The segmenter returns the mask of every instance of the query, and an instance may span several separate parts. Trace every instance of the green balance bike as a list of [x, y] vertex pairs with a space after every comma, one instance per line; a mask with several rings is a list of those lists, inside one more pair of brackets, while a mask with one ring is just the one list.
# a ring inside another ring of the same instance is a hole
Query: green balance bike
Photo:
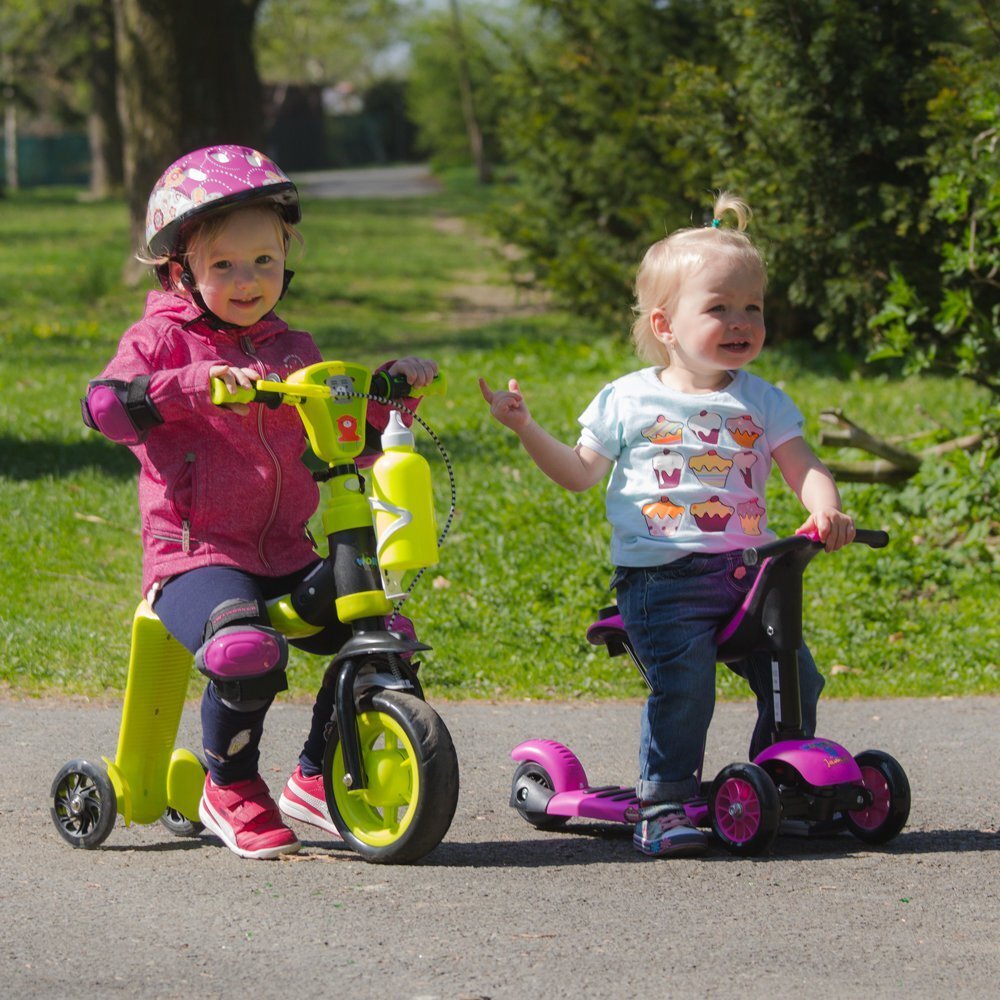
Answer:
[[[229, 393], [219, 380], [213, 380], [213, 401], [294, 405], [301, 417], [312, 451], [327, 467], [314, 476], [327, 487], [320, 509], [329, 553], [293, 592], [267, 603], [271, 626], [292, 640], [314, 635], [336, 618], [352, 626], [353, 634], [329, 664], [324, 683], [333, 685], [336, 695], [323, 764], [325, 795], [331, 817], [346, 844], [371, 863], [415, 862], [435, 848], [448, 832], [457, 804], [459, 782], [457, 758], [449, 730], [427, 702], [409, 655], [431, 647], [391, 631], [392, 619], [426, 567], [436, 564], [438, 547], [448, 533], [455, 509], [454, 476], [441, 443], [418, 414], [412, 417], [428, 432], [444, 456], [451, 487], [451, 503], [444, 531], [437, 535], [428, 463], [412, 449], [412, 437], [393, 411], [383, 453], [371, 469], [367, 485], [355, 463], [364, 445], [365, 416], [370, 399], [410, 413], [398, 399], [410, 393], [405, 379], [331, 360], [292, 373], [286, 381], [262, 380], [252, 389]], [[126, 825], [161, 823], [175, 836], [194, 837], [203, 830], [197, 815], [207, 767], [197, 753], [174, 746], [192, 672], [193, 655], [170, 635], [144, 599], [134, 614], [129, 667], [115, 759], [72, 759], [59, 770], [51, 787], [51, 816], [59, 834], [75, 848], [97, 848], [109, 836], [120, 813]], [[421, 393], [442, 392], [443, 384], [435, 383]]]

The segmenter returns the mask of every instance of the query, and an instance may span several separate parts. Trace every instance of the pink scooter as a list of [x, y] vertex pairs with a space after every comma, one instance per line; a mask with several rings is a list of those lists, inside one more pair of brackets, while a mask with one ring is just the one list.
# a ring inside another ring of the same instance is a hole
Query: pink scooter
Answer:
[[[758, 650], [771, 653], [775, 727], [773, 742], [750, 763], [732, 763], [723, 768], [711, 783], [702, 782], [702, 796], [684, 806], [693, 824], [712, 829], [725, 848], [734, 854], [750, 856], [768, 852], [781, 828], [805, 834], [848, 828], [861, 841], [877, 844], [889, 841], [903, 829], [910, 811], [910, 787], [904, 770], [894, 758], [879, 750], [867, 750], [855, 756], [830, 739], [803, 737], [797, 654], [802, 642], [802, 579], [806, 566], [824, 547], [815, 536], [795, 535], [744, 551], [744, 565], [762, 567], [741, 609], [718, 633], [718, 660], [733, 663]], [[513, 776], [510, 804], [527, 822], [540, 829], [558, 829], [574, 817], [632, 825], [638, 821], [639, 803], [633, 788], [622, 786], [591, 787], [582, 764], [570, 749], [552, 740], [532, 739], [515, 746], [511, 757], [519, 763]], [[591, 644], [606, 646], [610, 656], [628, 655], [648, 684], [648, 676], [625, 631], [616, 606], [604, 609], [586, 633]], [[889, 542], [883, 531], [857, 530], [854, 542], [881, 549]]]

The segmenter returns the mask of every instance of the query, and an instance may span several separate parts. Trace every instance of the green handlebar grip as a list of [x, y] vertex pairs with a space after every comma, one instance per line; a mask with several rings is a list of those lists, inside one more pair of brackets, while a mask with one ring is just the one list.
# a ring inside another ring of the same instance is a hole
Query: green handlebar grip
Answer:
[[232, 403], [246, 403], [254, 401], [256, 397], [256, 388], [247, 389], [239, 387], [234, 391], [230, 392], [223, 381], [218, 378], [211, 378], [211, 402], [217, 406]]
[[431, 384], [412, 390], [414, 395], [421, 396], [442, 396], [446, 394], [447, 390], [447, 381], [446, 376], [440, 372], [435, 377]]

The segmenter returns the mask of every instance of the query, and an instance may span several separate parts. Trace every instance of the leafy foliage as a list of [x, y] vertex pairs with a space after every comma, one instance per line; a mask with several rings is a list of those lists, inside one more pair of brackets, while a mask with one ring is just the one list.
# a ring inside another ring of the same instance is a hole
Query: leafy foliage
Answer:
[[543, 283], [575, 309], [627, 326], [628, 291], [642, 247], [673, 227], [701, 221], [715, 166], [703, 153], [708, 142], [722, 161], [728, 154], [723, 102], [726, 87], [712, 63], [698, 61], [714, 49], [713, 4], [686, 0], [668, 5], [629, 0], [613, 4], [592, 0], [570, 4], [535, 0], [539, 26], [531, 41], [511, 50], [511, 66], [499, 82], [506, 99], [503, 131], [506, 155], [515, 172], [512, 196], [494, 220], [502, 236], [525, 253], [519, 272], [523, 281]]
[[[508, 68], [499, 80], [506, 99], [502, 136], [513, 176], [511, 196], [494, 221], [502, 237], [521, 251], [514, 264], [520, 280], [550, 288], [562, 303], [625, 329], [632, 276], [645, 246], [671, 229], [702, 222], [716, 188], [736, 189], [756, 210], [754, 234], [769, 254], [769, 331], [773, 337], [830, 340], [858, 352], [871, 338], [869, 326], [891, 281], [896, 313], [880, 317], [881, 357], [932, 350], [929, 335], [912, 340], [906, 329], [922, 324], [926, 332], [976, 327], [978, 333], [962, 342], [960, 371], [971, 375], [997, 365], [985, 345], [996, 332], [995, 284], [971, 292], [962, 274], [973, 224], [979, 277], [995, 278], [986, 216], [996, 217], [995, 203], [979, 193], [998, 161], [986, 130], [995, 119], [995, 64], [972, 52], [975, 4], [970, 1], [897, 0], [871, 5], [848, 0], [686, 0], [668, 3], [526, 0], [538, 29], [511, 44]], [[946, 43], [952, 68], [949, 79], [936, 53]], [[975, 170], [956, 168], [954, 156], [971, 165], [976, 150]]]
[[1000, 57], [982, 58], [970, 51], [949, 47], [934, 67], [938, 88], [926, 130], [930, 141], [924, 161], [931, 176], [929, 196], [921, 215], [921, 233], [926, 240], [925, 255], [937, 271], [916, 273], [903, 262], [894, 264], [883, 308], [870, 322], [877, 338], [871, 357], [902, 357], [907, 372], [935, 368], [954, 371], [989, 388], [996, 399], [1000, 393], [1000, 147]]
[[925, 147], [926, 102], [933, 93], [927, 71], [932, 59], [932, 42], [951, 30], [938, 5], [930, 0], [897, 0], [867, 5], [850, 0], [760, 0], [752, 4], [737, 4], [727, 22], [731, 56], [738, 65], [734, 99], [740, 111], [744, 148], [731, 180], [756, 209], [759, 233], [768, 248], [771, 277], [768, 326], [771, 334], [809, 336], [849, 343], [865, 336], [891, 261], [904, 261], [913, 275], [929, 272], [924, 235], [914, 224], [929, 187], [920, 161]]

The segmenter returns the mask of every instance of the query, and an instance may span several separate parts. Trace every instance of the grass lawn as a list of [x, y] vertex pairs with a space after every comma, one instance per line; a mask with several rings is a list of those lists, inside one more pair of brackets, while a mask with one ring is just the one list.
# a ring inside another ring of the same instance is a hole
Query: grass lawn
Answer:
[[[597, 330], [582, 317], [546, 307], [542, 298], [513, 288], [481, 221], [487, 196], [454, 183], [439, 197], [392, 201], [307, 202], [303, 208], [306, 249], [282, 314], [292, 325], [311, 330], [325, 355], [374, 363], [406, 352], [434, 356], [449, 376], [449, 396], [428, 400], [421, 411], [446, 444], [457, 474], [458, 516], [438, 567], [428, 573], [407, 607], [432, 649], [421, 673], [431, 696], [505, 698], [639, 696], [644, 689], [631, 667], [586, 644], [584, 630], [598, 608], [609, 601], [608, 537], [601, 489], [570, 496], [538, 474], [510, 434], [491, 421], [475, 381], [481, 373], [495, 386], [516, 375], [540, 421], [566, 440], [574, 438], [577, 415], [604, 382], [636, 365], [621, 337], [630, 317], [623, 302], [620, 330]], [[122, 204], [80, 202], [74, 190], [26, 192], [0, 201], [0, 459], [0, 687], [18, 695], [118, 693], [124, 686], [130, 619], [138, 598], [140, 558], [133, 458], [80, 424], [78, 398], [112, 353], [123, 328], [140, 316], [144, 292], [119, 283], [127, 230]], [[981, 454], [940, 461], [907, 488], [845, 485], [845, 499], [861, 525], [889, 529], [893, 544], [880, 554], [860, 547], [814, 561], [807, 579], [807, 637], [828, 679], [825, 697], [997, 693], [1000, 625], [996, 561], [996, 470]], [[972, 426], [986, 401], [962, 382], [869, 373], [815, 349], [768, 348], [752, 370], [785, 385], [807, 415], [809, 436], [817, 440], [819, 411], [837, 405], [876, 435], [903, 435], [945, 424], [956, 432]], [[293, 694], [310, 694], [322, 673], [323, 662], [294, 653], [289, 676]], [[771, 525], [791, 532], [803, 519], [796, 502], [774, 481]], [[426, 440], [421, 446], [437, 473], [441, 508], [447, 499], [443, 464]], [[745, 686], [720, 668], [720, 696], [745, 697]]]

